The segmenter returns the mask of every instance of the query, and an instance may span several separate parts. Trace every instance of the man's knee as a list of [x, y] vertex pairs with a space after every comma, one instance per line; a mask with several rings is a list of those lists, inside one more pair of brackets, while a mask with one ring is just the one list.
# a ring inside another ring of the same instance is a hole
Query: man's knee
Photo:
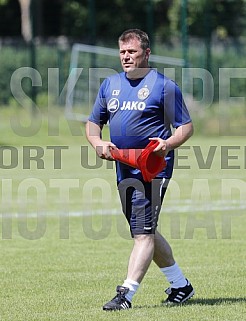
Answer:
[[153, 234], [140, 234], [138, 235], [134, 235], [134, 239], [135, 243], [154, 243], [155, 235]]

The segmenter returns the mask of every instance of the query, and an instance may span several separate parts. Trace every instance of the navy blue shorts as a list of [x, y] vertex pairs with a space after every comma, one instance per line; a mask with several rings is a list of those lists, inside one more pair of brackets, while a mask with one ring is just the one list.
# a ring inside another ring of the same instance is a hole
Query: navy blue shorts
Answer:
[[149, 183], [145, 182], [132, 178], [122, 180], [118, 185], [118, 188], [123, 211], [130, 226], [130, 230], [133, 237], [134, 235], [149, 234], [155, 234], [155, 229], [156, 231], [160, 211], [163, 200], [167, 187], [169, 180], [167, 179], [160, 179], [156, 178]]

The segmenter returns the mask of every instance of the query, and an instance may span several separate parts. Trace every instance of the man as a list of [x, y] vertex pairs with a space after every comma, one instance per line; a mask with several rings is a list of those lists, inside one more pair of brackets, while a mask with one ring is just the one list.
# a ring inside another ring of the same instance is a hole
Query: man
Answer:
[[[145, 182], [139, 170], [116, 160], [117, 183], [123, 211], [129, 223], [132, 236], [134, 240], [134, 245], [129, 259], [127, 276], [122, 286], [117, 286], [115, 297], [103, 306], [103, 310], [118, 310], [131, 308], [132, 299], [149, 267], [152, 260], [156, 263], [171, 285], [166, 291], [167, 295], [166, 304], [179, 304], [185, 302], [194, 295], [193, 287], [185, 277], [174, 259], [170, 245], [156, 229], [162, 202], [169, 181], [172, 175], [174, 156], [174, 150], [186, 141], [193, 133], [192, 123], [178, 86], [172, 81], [149, 66], [148, 62], [151, 50], [148, 35], [139, 29], [131, 29], [125, 31], [119, 38], [119, 52], [123, 72], [105, 79], [101, 86], [92, 112], [86, 125], [86, 134], [88, 140], [101, 158], [108, 160], [113, 160], [111, 153], [112, 149], [145, 148], [151, 139], [157, 140], [159, 144], [154, 150], [157, 155], [166, 159], [167, 167], [150, 182]], [[102, 128], [109, 121], [111, 142], [102, 140]], [[171, 131], [171, 126], [176, 129], [173, 135]]]

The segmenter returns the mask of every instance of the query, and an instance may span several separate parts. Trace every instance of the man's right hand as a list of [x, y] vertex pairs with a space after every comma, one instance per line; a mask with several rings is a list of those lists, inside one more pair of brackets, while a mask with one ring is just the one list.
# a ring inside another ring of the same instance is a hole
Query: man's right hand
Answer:
[[94, 146], [94, 147], [98, 156], [103, 159], [109, 160], [112, 161], [115, 159], [112, 156], [110, 151], [113, 149], [117, 149], [117, 148], [113, 143], [109, 141], [105, 141], [101, 140], [99, 144], [98, 142], [96, 146]]

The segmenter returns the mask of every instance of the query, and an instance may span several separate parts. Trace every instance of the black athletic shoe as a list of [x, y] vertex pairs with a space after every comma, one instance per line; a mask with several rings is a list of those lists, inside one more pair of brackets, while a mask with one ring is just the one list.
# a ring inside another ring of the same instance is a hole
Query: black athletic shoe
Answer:
[[103, 310], [111, 311], [116, 310], [128, 309], [131, 308], [131, 302], [126, 299], [125, 296], [129, 291], [129, 288], [121, 286], [117, 286], [116, 290], [117, 294], [112, 300], [108, 302], [103, 306]]
[[171, 288], [171, 287], [165, 290], [165, 292], [168, 296], [168, 298], [163, 302], [166, 304], [181, 304], [185, 302], [192, 297], [195, 293], [195, 292], [192, 286], [188, 280], [187, 279], [187, 284], [185, 287], [175, 288]]

